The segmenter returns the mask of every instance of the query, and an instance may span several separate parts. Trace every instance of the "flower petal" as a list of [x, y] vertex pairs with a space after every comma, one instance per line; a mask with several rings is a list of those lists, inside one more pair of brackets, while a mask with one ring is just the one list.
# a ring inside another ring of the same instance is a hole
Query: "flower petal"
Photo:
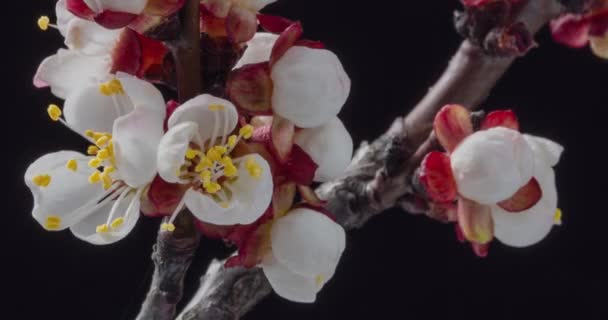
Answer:
[[300, 130], [295, 137], [295, 143], [301, 147], [313, 160], [319, 166], [316, 171], [314, 180], [318, 182], [325, 182], [337, 178], [343, 174], [350, 163], [353, 152], [353, 143], [352, 138], [340, 119], [335, 117], [321, 127]]
[[[63, 111], [66, 120], [74, 130], [82, 134], [88, 130], [92, 130], [98, 132], [111, 133], [113, 128], [114, 122], [119, 117], [132, 111], [134, 109], [129, 101], [125, 100], [126, 96], [108, 96], [101, 93], [98, 85], [92, 85], [90, 84], [72, 92], [66, 99]], [[121, 105], [116, 105], [117, 101]]]
[[163, 127], [164, 117], [159, 116], [158, 112], [150, 108], [141, 107], [137, 107], [130, 113], [117, 119], [112, 130], [116, 164], [119, 177], [130, 186], [134, 188], [142, 187], [151, 182], [156, 174], [158, 148], [160, 141], [163, 136]]
[[538, 203], [542, 197], [542, 190], [538, 181], [534, 178], [532, 178], [529, 183], [522, 187], [510, 198], [506, 200], [500, 201], [497, 205], [506, 211], [513, 213], [518, 213], [529, 209]]
[[[177, 108], [171, 116], [168, 122], [168, 127], [170, 128], [182, 122], [191, 121], [197, 123], [200, 137], [204, 142], [212, 138], [213, 133], [217, 126], [220, 126], [218, 131], [220, 135], [224, 134], [227, 135], [235, 129], [238, 121], [238, 115], [235, 107], [230, 101], [212, 96], [213, 95], [203, 94], [189, 100]], [[221, 110], [214, 111], [210, 109], [210, 106], [224, 106]], [[216, 118], [216, 111], [219, 116], [219, 122]], [[226, 126], [223, 125], [226, 122]]]
[[308, 277], [315, 277], [320, 274], [325, 275], [333, 275], [340, 258], [345, 247], [345, 233], [342, 227], [323, 214], [307, 208], [298, 208], [290, 212], [285, 216], [276, 221], [271, 230], [273, 255], [279, 262], [293, 272]]
[[227, 82], [227, 93], [231, 100], [235, 102], [239, 109], [247, 113], [255, 115], [271, 114], [271, 104], [273, 87], [273, 83], [271, 78], [269, 66], [267, 62], [262, 62], [255, 64], [248, 64], [231, 72]]
[[255, 34], [253, 38], [247, 42], [247, 48], [244, 52], [243, 55], [234, 68], [236, 69], [248, 64], [255, 64], [263, 62], [269, 61], [271, 52], [275, 42], [278, 38], [278, 35], [271, 33], [260, 32]]
[[190, 143], [194, 138], [199, 127], [193, 122], [182, 122], [172, 127], [161, 139], [158, 151], [157, 162], [158, 174], [166, 181], [170, 183], [185, 183], [180, 177], [180, 170], [186, 160], [185, 155]]
[[464, 140], [454, 151], [451, 155], [451, 166], [458, 188], [459, 193], [463, 196], [482, 204], [490, 205], [509, 198], [532, 178], [534, 166], [534, 154], [531, 147], [519, 132], [505, 128], [500, 127], [476, 132]]
[[506, 211], [496, 206], [492, 208], [492, 213], [495, 226], [495, 235], [498, 240], [507, 245], [515, 247], [524, 247], [532, 245], [540, 241], [547, 236], [554, 224], [554, 218], [557, 207], [558, 196], [555, 181], [555, 175], [552, 168], [537, 160], [535, 168], [535, 176], [542, 188], [543, 196], [537, 204], [528, 210], [514, 214]]
[[455, 200], [458, 194], [456, 183], [453, 176], [450, 164], [450, 158], [445, 153], [436, 151], [430, 153], [425, 157], [420, 166], [421, 170], [419, 179], [425, 190], [428, 197], [434, 201], [442, 203]]
[[94, 12], [99, 13], [103, 11], [112, 11], [128, 13], [136, 14], [140, 14], [145, 8], [149, 0], [127, 0], [129, 1], [121, 0], [83, 0]]
[[551, 167], [555, 166], [559, 161], [560, 157], [564, 150], [564, 147], [557, 143], [548, 139], [540, 137], [529, 135], [524, 135], [524, 138], [527, 140], [535, 154], [535, 159], [542, 159], [542, 163]]
[[[89, 184], [88, 179], [91, 171], [87, 170], [88, 162], [91, 158], [74, 151], [61, 151], [48, 154], [38, 159], [29, 166], [25, 174], [25, 182], [33, 194], [34, 200], [33, 216], [46, 230], [62, 230], [76, 223], [85, 217], [73, 214], [78, 209], [102, 196], [104, 190], [98, 185]], [[34, 181], [35, 177], [48, 174], [50, 181], [46, 187], [37, 185]], [[66, 163], [71, 160], [76, 160], [78, 169], [74, 171], [67, 168]]]
[[575, 48], [580, 48], [586, 46], [589, 40], [588, 34], [590, 29], [590, 25], [589, 20], [580, 15], [572, 14], [565, 14], [551, 21], [550, 26], [553, 38], [557, 42], [564, 45]]
[[496, 127], [503, 127], [511, 129], [519, 132], [519, 123], [517, 118], [515, 114], [512, 110], [500, 110], [491, 112], [485, 117], [481, 125], [480, 130], [485, 130]]
[[256, 14], [248, 9], [233, 5], [226, 19], [226, 29], [230, 40], [234, 43], [242, 43], [251, 40], [256, 32], [258, 25]]
[[73, 91], [85, 85], [96, 83], [104, 79], [109, 75], [110, 65], [110, 60], [101, 56], [90, 56], [81, 54], [70, 50], [60, 49], [57, 54], [47, 57], [40, 65], [34, 77], [34, 83], [38, 88], [49, 86], [51, 87], [51, 92], [58, 97], [65, 99]]
[[287, 267], [283, 265], [274, 258], [272, 254], [268, 254], [264, 259], [261, 266], [265, 275], [275, 292], [280, 296], [291, 301], [305, 303], [313, 303], [316, 299], [316, 295], [320, 288], [316, 284], [315, 277], [306, 277], [290, 271]]
[[471, 200], [461, 197], [458, 202], [458, 223], [466, 239], [472, 242], [483, 244], [490, 242], [493, 238], [494, 234], [494, 224], [492, 218], [490, 206], [483, 205]]
[[227, 206], [223, 207], [209, 196], [193, 190], [187, 190], [185, 201], [186, 205], [192, 212], [195, 217], [204, 222], [219, 225], [250, 224], [254, 222], [263, 215], [269, 206], [272, 198], [273, 190], [273, 179], [269, 165], [262, 157], [256, 154], [246, 155], [247, 159], [251, 157], [261, 168], [261, 176], [256, 178], [250, 175], [244, 164], [247, 160], [241, 161], [235, 158], [235, 162], [239, 162], [238, 167], [237, 179], [233, 182], [227, 185], [233, 197], [228, 201]]
[[134, 107], [145, 107], [157, 113], [160, 118], [164, 119], [166, 116], [166, 105], [163, 97], [160, 91], [155, 86], [148, 82], [131, 75], [120, 72], [116, 76], [121, 82], [125, 92], [129, 97]]
[[94, 22], [82, 19], [76, 18], [71, 20], [67, 27], [65, 37], [65, 43], [68, 48], [82, 53], [86, 55], [100, 55], [109, 54], [121, 33], [121, 30], [110, 30], [106, 29]]
[[473, 127], [469, 110], [460, 105], [446, 105], [438, 112], [434, 120], [434, 131], [440, 144], [449, 152], [452, 152], [465, 138], [473, 133]]
[[55, 9], [57, 21], [56, 24], [58, 29], [62, 36], [66, 37], [67, 31], [68, 26], [71, 21], [75, 19], [80, 19], [68, 10], [67, 5], [67, 0], [59, 0], [56, 4]]
[[[111, 229], [106, 233], [99, 233], [95, 231], [99, 225], [106, 224], [109, 215], [115, 204], [115, 201], [110, 202], [86, 218], [70, 228], [70, 231], [78, 238], [94, 245], [108, 245], [123, 239], [135, 228], [140, 216], [140, 203], [139, 199], [134, 199], [134, 194], [132, 193], [118, 203], [116, 209], [116, 218], [121, 217], [126, 217], [126, 219], [118, 229]], [[132, 200], [134, 204], [130, 207]]]
[[327, 50], [302, 47], [292, 47], [285, 54], [272, 68], [271, 75], [274, 85], [272, 100], [272, 108], [275, 113], [291, 121], [299, 127], [304, 128], [310, 128], [319, 126], [329, 121], [338, 114], [348, 97], [350, 89], [350, 80], [336, 55]]

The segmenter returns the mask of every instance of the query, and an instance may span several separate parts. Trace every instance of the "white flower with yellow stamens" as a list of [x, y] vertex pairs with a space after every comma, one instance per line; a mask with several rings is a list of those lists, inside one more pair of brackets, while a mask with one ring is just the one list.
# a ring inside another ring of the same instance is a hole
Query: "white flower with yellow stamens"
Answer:
[[303, 208], [298, 208], [277, 220], [273, 225], [271, 231], [271, 249], [266, 255], [261, 265], [264, 273], [277, 294], [289, 300], [297, 302], [311, 303], [316, 300], [316, 295], [333, 276], [341, 256], [345, 248], [345, 233], [342, 227], [323, 214], [314, 210]]
[[72, 93], [66, 101], [63, 111], [56, 105], [49, 106], [48, 112], [51, 119], [62, 123], [92, 143], [87, 152], [89, 156], [70, 151], [63, 151], [46, 155], [35, 161], [27, 170], [25, 179], [34, 196], [33, 216], [46, 230], [62, 230], [69, 228], [78, 238], [94, 244], [109, 244], [124, 238], [134, 227], [138, 219], [141, 195], [156, 175], [156, 153], [163, 134], [163, 123], [166, 113], [164, 101], [159, 91], [151, 84], [128, 75], [120, 74], [114, 79], [104, 84], [84, 86]]
[[220, 225], [251, 224], [264, 214], [270, 203], [273, 191], [273, 180], [269, 164], [259, 154], [251, 154], [238, 158], [233, 158], [232, 152], [239, 141], [250, 138], [253, 132], [253, 127], [249, 125], [240, 128], [237, 134], [231, 134], [237, 127], [238, 115], [235, 107], [231, 102], [209, 95], [200, 95], [186, 102], [173, 113], [168, 122], [168, 131], [161, 140], [157, 162], [159, 175], [168, 182], [191, 185], [170, 219], [162, 228], [171, 231], [174, 227], [172, 222], [185, 205], [200, 221]]
[[46, 58], [40, 65], [34, 77], [34, 84], [38, 87], [50, 87], [53, 94], [61, 98], [66, 98], [72, 90], [76, 89], [83, 85], [92, 84], [106, 80], [110, 73], [112, 65], [112, 52], [123, 30], [110, 30], [100, 27], [97, 23], [76, 17], [66, 9], [66, 0], [59, 0], [56, 5], [57, 24], [50, 24], [50, 19], [44, 15], [37, 22], [42, 31], [54, 26], [64, 36], [67, 49], [60, 49], [57, 53]]

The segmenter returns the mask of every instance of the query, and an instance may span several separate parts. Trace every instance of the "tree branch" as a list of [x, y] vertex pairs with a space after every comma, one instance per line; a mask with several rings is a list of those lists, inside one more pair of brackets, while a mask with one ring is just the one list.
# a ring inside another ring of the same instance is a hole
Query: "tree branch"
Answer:
[[[184, 278], [192, 259], [199, 244], [200, 236], [194, 225], [191, 213], [186, 210], [179, 214], [175, 222], [176, 230], [172, 232], [159, 232], [152, 256], [155, 266], [152, 282], [148, 293], [137, 318], [139, 320], [167, 320], [175, 318], [177, 304], [182, 298]], [[180, 20], [181, 30], [179, 38], [166, 44], [171, 48], [175, 64], [177, 79], [179, 101], [182, 103], [198, 95], [201, 91], [202, 87], [200, 57], [200, 21], [199, 0], [187, 0], [180, 13]]]
[[[465, 40], [451, 61], [446, 71], [435, 85], [405, 119], [398, 118], [386, 133], [371, 143], [362, 143], [344, 177], [321, 186], [316, 190], [320, 197], [328, 201], [327, 208], [337, 217], [337, 221], [348, 230], [361, 227], [371, 218], [383, 211], [395, 206], [405, 207], [408, 196], [414, 193], [411, 176], [427, 153], [437, 147], [431, 132], [433, 118], [440, 108], [446, 103], [460, 103], [472, 109], [477, 108], [513, 62], [516, 57], [497, 57], [489, 55]], [[260, 269], [225, 269], [222, 262], [214, 262], [202, 279], [198, 293], [178, 320], [236, 320], [269, 293], [270, 286]], [[524, 23], [532, 34], [536, 32], [551, 19], [561, 13], [564, 8], [555, 0], [529, 0], [519, 11], [515, 20]], [[428, 209], [406, 206], [421, 213]]]

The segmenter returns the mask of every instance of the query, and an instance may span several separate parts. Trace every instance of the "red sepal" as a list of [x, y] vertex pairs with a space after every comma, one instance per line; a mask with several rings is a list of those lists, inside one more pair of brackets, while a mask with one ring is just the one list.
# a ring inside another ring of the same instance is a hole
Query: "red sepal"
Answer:
[[293, 24], [293, 21], [283, 17], [271, 15], [262, 14], [258, 14], [257, 16], [260, 26], [265, 30], [272, 33], [280, 34], [291, 25]]
[[517, 191], [512, 197], [508, 199], [498, 203], [497, 205], [506, 211], [514, 213], [521, 212], [529, 209], [535, 205], [541, 200], [542, 196], [542, 190], [540, 185], [538, 181], [533, 177], [528, 183]]
[[295, 44], [295, 46], [300, 46], [309, 48], [314, 49], [325, 49], [325, 46], [322, 42], [318, 41], [309, 40], [301, 39], [303, 40], [298, 40]]
[[518, 131], [520, 129], [518, 120], [516, 114], [511, 110], [500, 110], [491, 112], [486, 116], [481, 125], [480, 129], [485, 130], [496, 127], [503, 127]]
[[462, 197], [458, 200], [458, 223], [465, 237], [468, 241], [483, 244], [490, 242], [493, 238], [494, 234], [494, 224], [490, 207]]
[[302, 26], [300, 22], [295, 22], [285, 29], [280, 35], [276, 41], [272, 50], [270, 59], [269, 64], [271, 68], [291, 47], [293, 47], [303, 34], [303, 30]]
[[127, 26], [136, 19], [138, 15], [122, 12], [118, 12], [107, 10], [95, 15], [92, 19], [100, 25], [108, 29], [119, 29]]
[[95, 11], [94, 13], [83, 0], [66, 0], [66, 6], [67, 10], [78, 17], [88, 20], [92, 20], [95, 15]]
[[574, 48], [580, 48], [586, 46], [589, 41], [590, 21], [585, 17], [580, 15], [570, 14], [565, 14], [551, 21], [550, 25], [553, 38], [558, 43]]
[[136, 32], [130, 29], [124, 29], [120, 35], [111, 55], [112, 59], [111, 73], [124, 72], [133, 75], [137, 75], [141, 65], [142, 49], [139, 36]]
[[469, 110], [462, 106], [453, 104], [444, 106], [437, 114], [434, 120], [434, 130], [438, 140], [443, 147], [449, 152], [452, 152], [460, 142], [473, 133], [473, 127], [471, 117]]
[[273, 88], [274, 85], [270, 76], [270, 68], [267, 62], [255, 64], [248, 64], [230, 73], [226, 86], [227, 94], [232, 102], [242, 111], [251, 115], [267, 115], [271, 114], [271, 103]]
[[229, 12], [225, 22], [227, 32], [230, 39], [233, 43], [243, 43], [252, 39], [256, 33], [257, 27], [257, 22], [256, 15], [249, 10], [239, 6], [233, 5]]
[[148, 192], [143, 195], [142, 208], [141, 210], [144, 215], [152, 217], [159, 217], [168, 216], [172, 214], [182, 198], [187, 188], [187, 186], [179, 184], [172, 184], [165, 181], [157, 175], [150, 185]]
[[287, 160], [284, 165], [284, 173], [289, 180], [301, 185], [310, 185], [313, 181], [318, 166], [306, 152], [299, 146], [294, 144]]
[[450, 158], [444, 153], [435, 151], [426, 155], [421, 164], [421, 169], [419, 179], [429, 198], [436, 202], [449, 202], [455, 200], [457, 196], [457, 187], [451, 167]]

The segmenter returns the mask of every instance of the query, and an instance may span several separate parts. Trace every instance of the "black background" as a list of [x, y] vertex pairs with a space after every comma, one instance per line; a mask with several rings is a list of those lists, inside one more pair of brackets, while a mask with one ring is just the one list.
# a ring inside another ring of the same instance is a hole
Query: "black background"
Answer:
[[[606, 161], [602, 151], [606, 147], [608, 63], [592, 56], [588, 49], [572, 50], [553, 44], [546, 28], [536, 37], [541, 46], [516, 63], [485, 102], [486, 109], [514, 108], [525, 132], [546, 136], [567, 146], [557, 170], [560, 205], [564, 212], [564, 226], [555, 229], [543, 243], [526, 249], [513, 249], [495, 243], [487, 259], [476, 258], [469, 248], [456, 242], [452, 227], [394, 210], [375, 218], [361, 230], [349, 233], [348, 246], [335, 277], [319, 295], [316, 305], [294, 304], [273, 295], [254, 309], [245, 319], [608, 319], [608, 274], [606, 229]], [[61, 102], [47, 91], [34, 89], [30, 81], [40, 60], [59, 49], [62, 39], [56, 31], [40, 32], [34, 23], [40, 14], [52, 15], [54, 1], [25, 0], [9, 2], [3, 11], [2, 86], [3, 101], [3, 158], [2, 183], [3, 207], [0, 228], [3, 249], [1, 290], [2, 319], [132, 319], [144, 295], [151, 270], [149, 257], [159, 221], [143, 218], [133, 233], [119, 244], [97, 248], [75, 239], [69, 232], [47, 233], [30, 216], [32, 199], [22, 180], [27, 165], [40, 155], [61, 149], [81, 149], [85, 145], [76, 135], [48, 120], [44, 108], [51, 102]], [[265, 10], [303, 21], [307, 38], [321, 40], [340, 57], [353, 82], [351, 96], [341, 115], [356, 142], [375, 137], [385, 130], [395, 116], [404, 114], [420, 99], [444, 68], [461, 41], [452, 29], [452, 11], [458, 7], [457, 1], [403, 1], [281, 0]], [[228, 253], [219, 242], [204, 240], [192, 267], [195, 274], [203, 271], [211, 257]], [[197, 286], [197, 275], [187, 278], [188, 293]]]

